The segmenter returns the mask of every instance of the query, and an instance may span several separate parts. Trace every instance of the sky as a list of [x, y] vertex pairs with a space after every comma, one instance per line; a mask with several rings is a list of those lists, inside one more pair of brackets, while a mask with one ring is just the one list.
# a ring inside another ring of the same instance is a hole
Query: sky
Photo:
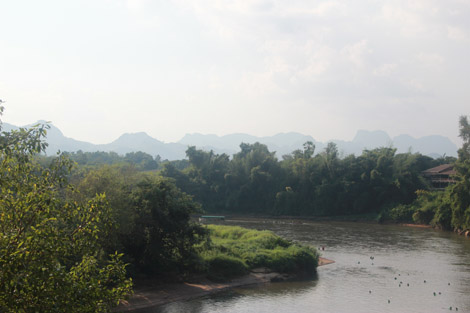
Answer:
[[0, 99], [6, 101], [2, 121], [17, 125], [31, 124], [39, 120], [50, 121], [68, 137], [95, 143], [109, 143], [125, 132], [144, 132], [164, 142], [176, 142], [188, 133], [218, 134], [245, 133], [262, 137], [292, 131], [312, 136], [319, 141], [334, 139], [351, 140], [358, 129], [386, 131], [391, 137], [406, 133], [416, 138], [435, 134], [447, 136], [458, 145], [458, 117], [470, 114], [470, 0], [357, 0], [353, 1], [279, 0], [67, 0], [17, 0], [0, 2]]

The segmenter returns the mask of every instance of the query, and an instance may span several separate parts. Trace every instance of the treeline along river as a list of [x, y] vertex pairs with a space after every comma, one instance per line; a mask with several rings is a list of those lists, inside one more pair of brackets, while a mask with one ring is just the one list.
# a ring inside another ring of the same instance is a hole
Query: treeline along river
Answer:
[[336, 261], [336, 263], [318, 268], [318, 274], [315, 279], [305, 281], [276, 283], [260, 286], [235, 289], [222, 293], [189, 301], [172, 303], [158, 308], [149, 309], [144, 312], [172, 313], [181, 312], [203, 313], [208, 312], [267, 312], [271, 313], [284, 312], [423, 312], [470, 312], [470, 240], [450, 232], [444, 232], [426, 228], [344, 222], [293, 222], [282, 220], [227, 220], [227, 224], [259, 229], [268, 229], [288, 239], [323, 248], [322, 256]]

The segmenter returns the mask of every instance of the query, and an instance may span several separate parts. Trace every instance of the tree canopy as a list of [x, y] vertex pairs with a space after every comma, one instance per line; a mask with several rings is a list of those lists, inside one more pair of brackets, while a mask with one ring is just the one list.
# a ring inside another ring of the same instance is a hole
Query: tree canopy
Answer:
[[418, 153], [396, 154], [396, 149], [388, 147], [366, 150], [359, 156], [349, 155], [341, 159], [335, 143], [329, 143], [326, 148], [315, 155], [315, 146], [310, 142], [306, 142], [302, 149], [296, 150], [289, 155], [285, 155], [281, 161], [276, 158], [275, 153], [268, 150], [267, 146], [259, 143], [250, 144], [242, 143], [239, 152], [231, 158], [224, 154], [219, 155], [211, 151], [199, 150], [190, 146], [187, 151], [189, 167], [180, 170], [170, 165], [165, 165], [161, 175], [173, 178], [178, 187], [195, 197], [207, 211], [220, 213], [319, 216], [325, 216], [378, 213], [385, 208], [398, 204], [409, 204], [416, 198], [415, 190], [426, 188], [427, 182], [421, 177], [421, 171], [440, 164], [441, 160], [436, 160]]
[[64, 192], [71, 189], [66, 180], [72, 164], [67, 158], [60, 156], [46, 169], [34, 161], [34, 155], [43, 151], [46, 145], [42, 140], [48, 126], [38, 125], [32, 128], [0, 133], [0, 312], [106, 312], [131, 292], [131, 281], [126, 278], [126, 270], [120, 254], [104, 255], [97, 238], [104, 236], [112, 229], [109, 206], [104, 195], [98, 195], [82, 203], [68, 200], [63, 196]]

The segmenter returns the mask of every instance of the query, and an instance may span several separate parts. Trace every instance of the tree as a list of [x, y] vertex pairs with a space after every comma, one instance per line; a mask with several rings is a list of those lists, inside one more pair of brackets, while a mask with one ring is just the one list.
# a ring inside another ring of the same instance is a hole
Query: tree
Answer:
[[126, 277], [125, 266], [117, 253], [107, 257], [102, 255], [98, 239], [111, 229], [112, 222], [109, 218], [111, 210], [104, 195], [99, 195], [84, 203], [65, 200], [64, 193], [72, 188], [68, 183], [66, 178], [72, 166], [71, 161], [63, 156], [58, 156], [49, 168], [42, 167], [34, 160], [33, 156], [44, 151], [47, 144], [41, 140], [46, 133], [47, 126], [39, 125], [28, 129], [0, 133], [0, 312], [107, 312], [123, 298], [131, 292], [131, 282]]
[[156, 160], [150, 155], [144, 152], [139, 151], [137, 152], [131, 152], [126, 154], [124, 160], [130, 163], [134, 164], [143, 170], [154, 170], [158, 168], [158, 164]]
[[170, 179], [153, 175], [155, 176], [145, 176], [133, 189], [131, 196], [133, 202], [130, 213], [133, 217], [133, 227], [126, 233], [121, 233], [121, 243], [127, 256], [132, 259], [132, 264], [137, 272], [148, 277], [167, 277], [183, 275], [198, 263], [198, 257], [194, 245], [205, 239], [206, 232], [204, 227], [190, 221], [190, 215], [200, 211], [200, 205], [193, 201], [192, 197], [184, 193], [174, 185]]
[[304, 154], [303, 152], [305, 158], [308, 159], [312, 157], [315, 151], [315, 146], [312, 141], [308, 141], [303, 144], [304, 152]]
[[457, 172], [457, 183], [451, 187], [452, 211], [452, 226], [456, 229], [461, 229], [466, 230], [470, 229], [470, 125], [466, 116], [461, 116], [459, 121], [460, 131], [459, 136], [463, 139], [463, 144], [461, 148], [458, 152], [458, 160], [455, 165], [455, 168]]
[[82, 194], [90, 197], [104, 192], [113, 209], [111, 215], [115, 228], [105, 237], [99, 238], [106, 252], [119, 251], [124, 253], [124, 258], [129, 264], [128, 271], [134, 275], [143, 275], [147, 278], [174, 278], [185, 274], [191, 267], [198, 263], [194, 244], [204, 239], [204, 230], [201, 226], [190, 221], [190, 215], [199, 211], [200, 206], [175, 186], [172, 179], [164, 178], [155, 173], [144, 173], [136, 171], [133, 166], [125, 165], [105, 165], [99, 168], [90, 170], [77, 185]]

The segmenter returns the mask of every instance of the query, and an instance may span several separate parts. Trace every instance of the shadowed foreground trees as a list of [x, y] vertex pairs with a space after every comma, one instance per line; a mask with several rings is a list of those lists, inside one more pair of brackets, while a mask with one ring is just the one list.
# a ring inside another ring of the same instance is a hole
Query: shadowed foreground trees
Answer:
[[83, 203], [65, 200], [63, 193], [69, 188], [66, 177], [70, 170], [71, 164], [66, 158], [60, 156], [47, 168], [43, 168], [33, 160], [33, 155], [44, 150], [46, 145], [41, 140], [45, 133], [45, 126], [39, 126], [28, 129], [1, 133], [0, 140], [0, 312], [106, 312], [120, 300], [131, 292], [131, 282], [126, 277], [125, 266], [119, 254], [105, 255], [97, 239], [107, 234], [112, 228], [110, 209], [104, 196], [97, 196]]
[[170, 179], [151, 173], [138, 172], [134, 167], [128, 165], [116, 166], [104, 166], [90, 170], [82, 177], [78, 179], [77, 188], [81, 197], [85, 199], [104, 192], [113, 209], [111, 217], [115, 224], [115, 230], [100, 239], [107, 252], [119, 251], [124, 253], [124, 258], [129, 264], [128, 270], [132, 275], [162, 278], [180, 277], [191, 271], [199, 261], [193, 245], [205, 239], [205, 230], [199, 225], [190, 221], [190, 214], [200, 212], [200, 205], [193, 201], [192, 197], [180, 191]]
[[[153, 173], [143, 173], [138, 171], [156, 167], [148, 156], [137, 153], [125, 156], [137, 160], [137, 167], [128, 164], [114, 165], [83, 166], [72, 172], [74, 162], [66, 155], [49, 158], [37, 157], [47, 146], [42, 140], [48, 126], [39, 126], [0, 134], [0, 312], [107, 312], [133, 291], [129, 275], [139, 275], [148, 278], [170, 278], [181, 277], [197, 267], [200, 259], [193, 245], [206, 239], [206, 231], [200, 226], [190, 222], [190, 214], [198, 211], [201, 207], [175, 186], [172, 180]], [[141, 166], [147, 162], [151, 166]], [[74, 187], [69, 181], [76, 182]]]

